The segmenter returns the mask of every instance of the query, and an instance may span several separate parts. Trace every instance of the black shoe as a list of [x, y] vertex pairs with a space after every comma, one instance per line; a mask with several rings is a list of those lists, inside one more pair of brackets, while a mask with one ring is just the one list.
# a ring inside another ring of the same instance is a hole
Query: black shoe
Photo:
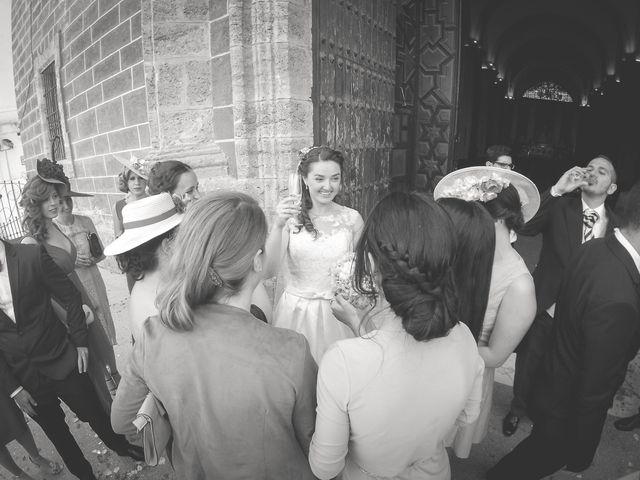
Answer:
[[640, 428], [640, 413], [629, 417], [618, 419], [614, 423], [615, 428], [622, 431], [630, 431], [636, 428]]
[[519, 427], [520, 417], [517, 416], [509, 412], [503, 420], [502, 425], [502, 430], [504, 435], [508, 437], [513, 435]]
[[116, 451], [119, 456], [127, 456], [131, 458], [136, 461], [145, 462], [144, 452], [143, 448], [135, 445], [129, 444], [124, 450]]

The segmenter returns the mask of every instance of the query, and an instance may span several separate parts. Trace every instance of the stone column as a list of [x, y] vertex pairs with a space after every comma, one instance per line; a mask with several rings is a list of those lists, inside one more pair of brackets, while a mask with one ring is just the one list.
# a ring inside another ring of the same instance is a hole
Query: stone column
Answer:
[[287, 183], [287, 174], [298, 161], [297, 150], [313, 143], [312, 64], [311, 0], [228, 0], [230, 57], [232, 81], [233, 115], [235, 122], [236, 165], [238, 179], [245, 179], [246, 188], [258, 198], [263, 198], [267, 214], [271, 213]]
[[194, 168], [205, 190], [228, 184], [225, 180], [233, 169], [235, 158], [233, 146], [229, 147], [229, 140], [233, 138], [233, 120], [228, 111], [219, 108], [219, 98], [213, 92], [222, 87], [213, 82], [212, 69], [220, 55], [228, 48], [228, 39], [225, 46], [224, 20], [218, 20], [220, 0], [214, 0], [210, 3], [205, 0], [142, 0], [142, 18], [145, 71], [151, 138], [151, 149], [146, 158], [152, 161], [175, 160], [183, 161]]

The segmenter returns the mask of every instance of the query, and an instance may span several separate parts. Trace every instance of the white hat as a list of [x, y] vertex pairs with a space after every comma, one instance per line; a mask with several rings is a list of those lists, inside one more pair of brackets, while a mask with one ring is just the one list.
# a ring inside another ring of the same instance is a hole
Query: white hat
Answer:
[[535, 184], [528, 178], [521, 174], [514, 171], [496, 167], [480, 166], [474, 166], [453, 171], [440, 180], [434, 190], [434, 199], [445, 197], [460, 198], [464, 200], [485, 202], [494, 199], [507, 185], [513, 185], [519, 193], [524, 221], [526, 222], [534, 216], [540, 205], [540, 194]]
[[133, 249], [169, 231], [181, 223], [184, 215], [179, 213], [170, 194], [164, 192], [159, 194], [140, 199], [126, 205], [122, 210], [124, 233], [116, 239], [104, 249], [104, 255], [117, 255]]

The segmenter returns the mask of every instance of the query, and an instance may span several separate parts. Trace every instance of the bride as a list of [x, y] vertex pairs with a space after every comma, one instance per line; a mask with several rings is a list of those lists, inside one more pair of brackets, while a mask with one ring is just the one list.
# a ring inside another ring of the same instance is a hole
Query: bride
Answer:
[[308, 340], [314, 359], [319, 362], [326, 349], [335, 341], [353, 336], [351, 330], [335, 318], [331, 309], [331, 302], [334, 297], [331, 270], [349, 254], [353, 251], [363, 228], [363, 219], [356, 210], [337, 204], [334, 200], [341, 188], [345, 160], [342, 153], [324, 146], [301, 150], [301, 160], [297, 169], [300, 179], [301, 198], [290, 194], [276, 206], [277, 215], [266, 245], [268, 255], [267, 276], [275, 276], [281, 264], [285, 284], [284, 291], [275, 309], [273, 325], [288, 328], [303, 334]]

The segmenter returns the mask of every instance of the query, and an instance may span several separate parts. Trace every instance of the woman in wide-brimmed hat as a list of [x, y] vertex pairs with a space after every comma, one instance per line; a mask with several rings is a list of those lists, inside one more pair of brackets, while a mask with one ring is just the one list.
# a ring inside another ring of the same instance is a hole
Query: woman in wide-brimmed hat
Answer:
[[[455, 454], [460, 458], [468, 458], [473, 443], [479, 443], [486, 436], [492, 404], [493, 386], [495, 369], [502, 365], [515, 349], [531, 326], [536, 312], [535, 290], [532, 278], [524, 261], [512, 246], [516, 238], [515, 232], [536, 213], [540, 203], [539, 191], [530, 179], [516, 172], [495, 167], [468, 167], [452, 172], [440, 181], [434, 191], [434, 198], [457, 198], [482, 205], [493, 218], [495, 226], [495, 247], [487, 303], [478, 338], [478, 350], [485, 363], [480, 417], [472, 424], [459, 427], [452, 432], [450, 439]], [[469, 228], [469, 222], [465, 220], [464, 228]]]
[[[87, 293], [75, 270], [77, 250], [75, 245], [52, 220], [58, 216], [63, 198], [69, 196], [92, 196], [72, 191], [70, 185], [61, 165], [45, 158], [36, 162], [37, 174], [30, 179], [23, 188], [20, 203], [24, 210], [23, 227], [28, 234], [21, 243], [43, 245], [56, 264], [63, 270], [81, 293], [87, 314], [89, 348], [90, 352], [87, 372], [95, 388], [103, 408], [109, 413], [112, 397], [107, 381], [115, 380], [116, 384], [119, 378], [113, 347], [101, 323], [93, 321], [96, 308], [93, 301]], [[53, 299], [54, 309], [62, 321], [66, 321], [66, 312], [62, 304]]]
[[159, 282], [163, 264], [168, 260], [171, 240], [183, 217], [171, 196], [167, 192], [144, 198], [125, 206], [122, 213], [124, 230], [122, 234], [105, 248], [105, 255], [115, 255], [121, 270], [135, 280], [129, 301], [129, 316], [131, 333], [134, 339], [138, 340], [143, 322], [158, 312], [155, 306], [156, 290]]

